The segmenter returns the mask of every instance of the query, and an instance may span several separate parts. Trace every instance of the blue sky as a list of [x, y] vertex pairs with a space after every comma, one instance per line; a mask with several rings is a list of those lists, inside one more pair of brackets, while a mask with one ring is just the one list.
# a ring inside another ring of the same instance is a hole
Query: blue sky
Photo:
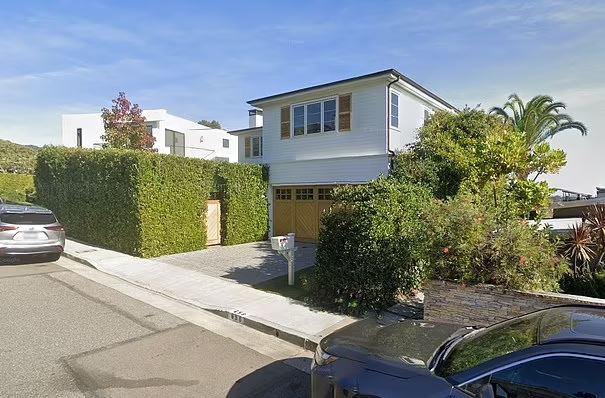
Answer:
[[526, 97], [545, 92], [568, 104], [568, 112], [589, 126], [588, 138], [568, 131], [553, 139], [553, 144], [568, 151], [568, 165], [560, 175], [549, 178], [553, 185], [594, 193], [595, 185], [605, 185], [602, 155], [605, 145], [605, 1], [542, 0], [530, 1], [386, 1], [224, 2], [222, 1], [32, 1], [4, 2], [0, 11], [0, 138], [31, 144], [60, 143], [60, 114], [98, 111], [121, 91], [144, 108], [164, 108], [173, 114], [192, 119], [217, 119], [229, 130], [248, 126], [245, 100], [393, 67], [460, 107], [501, 105], [512, 91]]

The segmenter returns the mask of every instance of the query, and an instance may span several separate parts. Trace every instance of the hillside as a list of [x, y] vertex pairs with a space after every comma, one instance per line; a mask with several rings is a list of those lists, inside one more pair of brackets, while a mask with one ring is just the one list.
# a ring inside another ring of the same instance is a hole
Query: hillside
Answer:
[[34, 170], [37, 151], [37, 147], [28, 145], [28, 146], [18, 144], [5, 140], [0, 140], [0, 172], [16, 172], [22, 174], [32, 174]]

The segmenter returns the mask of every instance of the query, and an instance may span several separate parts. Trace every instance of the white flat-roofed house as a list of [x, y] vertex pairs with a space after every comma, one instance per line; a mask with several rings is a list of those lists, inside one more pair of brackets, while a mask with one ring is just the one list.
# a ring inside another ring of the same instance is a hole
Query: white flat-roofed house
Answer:
[[[156, 138], [154, 148], [160, 153], [212, 160], [231, 162], [238, 162], [238, 138], [221, 129], [213, 129], [183, 118], [172, 115], [162, 108], [154, 110], [143, 110], [142, 114], [145, 118], [150, 133]], [[68, 147], [101, 148], [103, 143], [101, 137], [104, 133], [104, 128], [101, 113], [92, 113], [88, 114], [62, 114], [62, 144]]]
[[318, 235], [320, 215], [331, 203], [331, 191], [333, 187], [345, 184], [362, 184], [389, 173], [391, 156], [414, 140], [417, 129], [422, 126], [429, 115], [437, 110], [455, 112], [457, 108], [392, 68], [379, 72], [260, 98], [247, 102], [256, 109], [250, 111], [250, 128], [231, 132], [239, 137], [239, 162], [269, 164], [271, 235], [280, 235], [295, 231], [299, 240], [315, 241]]

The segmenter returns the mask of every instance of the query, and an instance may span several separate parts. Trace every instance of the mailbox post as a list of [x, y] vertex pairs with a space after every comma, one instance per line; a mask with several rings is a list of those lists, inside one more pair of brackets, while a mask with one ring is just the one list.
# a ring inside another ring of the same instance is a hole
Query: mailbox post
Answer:
[[286, 236], [276, 236], [271, 238], [272, 249], [276, 251], [287, 259], [288, 265], [288, 285], [292, 287], [295, 283], [295, 269], [294, 265], [295, 261], [295, 253], [297, 249], [295, 245], [295, 233], [290, 233]]

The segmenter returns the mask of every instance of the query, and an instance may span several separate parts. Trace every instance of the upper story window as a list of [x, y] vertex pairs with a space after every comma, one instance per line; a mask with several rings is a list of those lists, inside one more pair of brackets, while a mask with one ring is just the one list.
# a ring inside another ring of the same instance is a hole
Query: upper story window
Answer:
[[82, 147], [82, 128], [77, 128], [77, 147], [80, 148]]
[[229, 148], [229, 139], [224, 139], [223, 138], [222, 143], [223, 148]]
[[298, 136], [308, 134], [314, 134], [324, 132], [331, 132], [336, 131], [336, 98], [326, 100], [293, 106], [293, 135]]
[[424, 109], [424, 123], [426, 124], [430, 118], [431, 114], [429, 110], [428, 109]]
[[181, 156], [185, 156], [185, 135], [186, 134], [171, 130], [167, 129], [165, 131], [165, 146], [170, 147], [170, 153], [176, 155]]
[[390, 123], [391, 127], [398, 128], [399, 126], [399, 95], [396, 93], [392, 92], [391, 95], [390, 108]]
[[251, 158], [262, 157], [263, 153], [263, 141], [262, 136], [252, 136], [245, 138], [245, 158]]
[[281, 111], [280, 140], [289, 139], [294, 136], [331, 132], [343, 132], [351, 130], [351, 103], [351, 93], [338, 95], [338, 97], [281, 107]]

